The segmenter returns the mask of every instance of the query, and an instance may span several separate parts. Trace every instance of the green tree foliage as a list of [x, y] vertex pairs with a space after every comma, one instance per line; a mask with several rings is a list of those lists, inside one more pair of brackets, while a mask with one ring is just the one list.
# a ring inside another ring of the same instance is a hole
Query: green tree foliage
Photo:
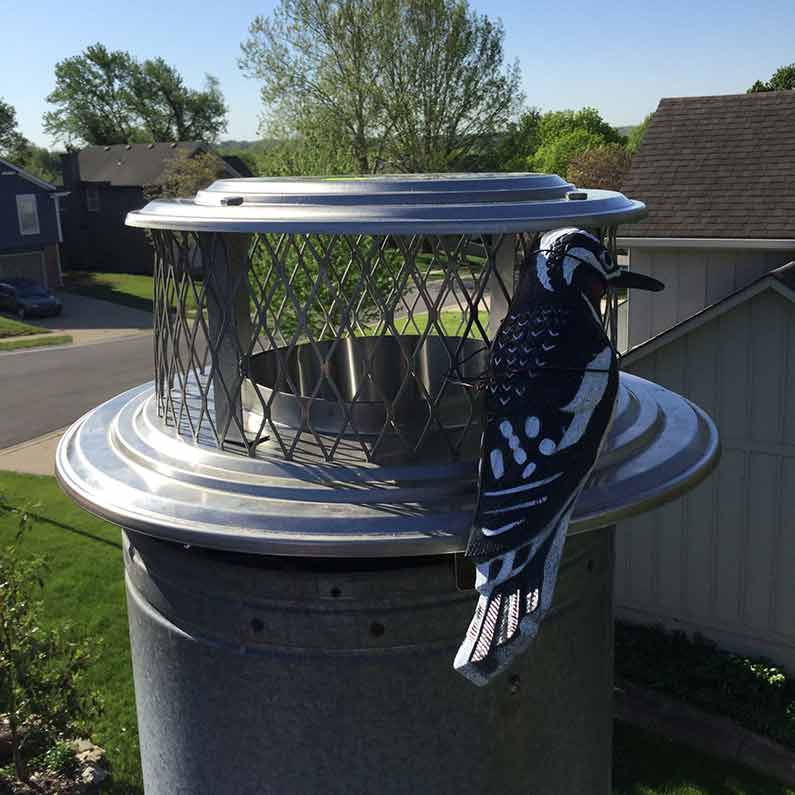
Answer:
[[12, 150], [7, 153], [10, 161], [27, 172], [47, 182], [54, 183], [61, 174], [60, 153], [50, 151], [43, 147], [37, 146], [20, 135], [20, 139]]
[[225, 174], [225, 165], [222, 159], [212, 152], [200, 152], [189, 158], [185, 152], [181, 152], [167, 162], [162, 173], [161, 184], [147, 191], [149, 197], [191, 197]]
[[24, 137], [18, 130], [15, 109], [9, 104], [0, 99], [0, 156], [31, 174], [52, 183], [60, 173], [60, 156], [34, 144]]
[[4, 155], [10, 152], [18, 145], [22, 137], [17, 128], [16, 112], [14, 107], [4, 101], [0, 97], [0, 154]]
[[487, 137], [482, 143], [480, 150], [474, 153], [471, 170], [480, 170], [510, 172], [523, 171], [527, 168], [528, 159], [535, 153], [539, 143], [539, 123], [541, 116], [539, 109], [531, 108], [521, 114], [517, 120], [508, 122], [504, 131], [499, 134]]
[[596, 108], [587, 107], [578, 111], [568, 110], [547, 112], [540, 117], [538, 127], [539, 145], [534, 154], [528, 161], [528, 165], [531, 170], [563, 175], [567, 173], [570, 161], [576, 155], [587, 150], [610, 144], [624, 144], [624, 139], [614, 128], [604, 121]]
[[[257, 17], [251, 24], [248, 39], [243, 43], [240, 65], [246, 74], [262, 81], [261, 95], [268, 111], [268, 131], [285, 131], [290, 139], [305, 141], [324, 139], [327, 150], [342, 149], [356, 172], [448, 170], [465, 161], [481, 140], [504, 128], [522, 102], [517, 65], [505, 65], [503, 50], [504, 32], [500, 24], [470, 10], [465, 0], [282, 0], [270, 17]], [[292, 154], [305, 155], [300, 146]]]
[[630, 155], [634, 156], [640, 145], [645, 135], [651, 121], [653, 113], [647, 115], [641, 123], [632, 129], [627, 138], [626, 148]]
[[567, 179], [579, 186], [612, 190], [620, 190], [631, 163], [631, 156], [626, 147], [616, 143], [606, 144], [577, 153], [570, 159], [566, 175]]
[[44, 114], [44, 130], [65, 143], [109, 144], [139, 142], [192, 140], [215, 141], [220, 132], [226, 129], [226, 108], [217, 80], [207, 75], [203, 91], [187, 88], [178, 72], [161, 58], [139, 62], [126, 51], [110, 51], [100, 43], [89, 46], [82, 54], [61, 60], [55, 67], [56, 88], [46, 99], [56, 108]]
[[87, 644], [71, 639], [66, 628], [53, 628], [45, 625], [42, 605], [37, 597], [44, 584], [47, 569], [43, 560], [26, 557], [21, 550], [21, 541], [30, 527], [29, 513], [6, 503], [0, 495], [0, 512], [17, 516], [19, 529], [14, 541], [0, 550], [0, 707], [8, 716], [16, 778], [22, 781], [28, 781], [27, 746], [51, 748], [70, 731], [86, 732], [85, 721], [95, 713], [96, 703], [92, 695], [86, 696], [80, 679], [90, 660]]
[[765, 82], [757, 80], [746, 93], [752, 93], [787, 90], [795, 90], [795, 62], [781, 67], [774, 72], [769, 81]]

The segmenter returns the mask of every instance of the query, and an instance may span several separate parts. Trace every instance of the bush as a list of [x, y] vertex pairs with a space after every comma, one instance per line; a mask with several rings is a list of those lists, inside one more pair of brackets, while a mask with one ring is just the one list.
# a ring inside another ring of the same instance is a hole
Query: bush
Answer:
[[18, 779], [25, 782], [29, 780], [27, 760], [38, 748], [49, 752], [71, 731], [86, 733], [86, 721], [94, 714], [97, 704], [93, 695], [84, 696], [80, 678], [90, 660], [86, 644], [70, 638], [69, 627], [52, 628], [44, 625], [42, 603], [37, 599], [47, 572], [44, 559], [24, 557], [20, 551], [20, 542], [30, 526], [29, 514], [8, 505], [0, 495], [0, 512], [15, 514], [18, 520], [18, 530], [14, 542], [0, 549], [0, 707], [8, 716], [15, 772]]
[[615, 637], [616, 675], [690, 703], [712, 713], [730, 717], [747, 728], [795, 749], [795, 679], [767, 659], [747, 657], [721, 650], [712, 642], [698, 635], [691, 638], [681, 632], [667, 632], [663, 628], [617, 623]]

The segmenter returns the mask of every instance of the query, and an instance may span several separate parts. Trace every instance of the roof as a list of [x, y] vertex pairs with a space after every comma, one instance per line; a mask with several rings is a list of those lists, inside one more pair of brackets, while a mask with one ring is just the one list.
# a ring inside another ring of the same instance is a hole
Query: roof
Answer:
[[722, 315], [741, 303], [768, 289], [772, 289], [795, 304], [795, 260], [784, 265], [770, 271], [749, 284], [633, 348], [622, 357], [623, 364], [632, 364], [710, 321]]
[[55, 191], [57, 187], [27, 172], [21, 168], [4, 159], [0, 159], [0, 171], [4, 171], [8, 170], [16, 172], [16, 175], [47, 191]]
[[235, 170], [240, 177], [245, 178], [254, 176], [246, 162], [241, 157], [234, 155], [222, 154], [221, 157], [225, 162]]
[[[121, 144], [106, 146], [88, 146], [77, 153], [81, 182], [101, 182], [116, 186], [138, 186], [155, 185], [159, 183], [166, 163], [180, 153], [190, 157], [201, 151], [208, 151], [208, 146], [200, 142], [180, 142], [176, 143]], [[230, 166], [230, 176], [237, 176], [234, 169]]]
[[662, 99], [654, 114], [622, 187], [625, 194], [646, 203], [650, 212], [645, 220], [622, 229], [622, 236], [653, 238], [688, 238], [795, 239], [795, 90], [750, 94]]

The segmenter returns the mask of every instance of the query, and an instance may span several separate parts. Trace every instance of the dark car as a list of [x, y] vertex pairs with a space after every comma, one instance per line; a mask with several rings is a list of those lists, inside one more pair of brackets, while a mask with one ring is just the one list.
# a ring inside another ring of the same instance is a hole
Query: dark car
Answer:
[[62, 303], [53, 293], [41, 285], [29, 279], [0, 279], [0, 311], [11, 312], [21, 319], [32, 316], [50, 316], [59, 315], [62, 310]]

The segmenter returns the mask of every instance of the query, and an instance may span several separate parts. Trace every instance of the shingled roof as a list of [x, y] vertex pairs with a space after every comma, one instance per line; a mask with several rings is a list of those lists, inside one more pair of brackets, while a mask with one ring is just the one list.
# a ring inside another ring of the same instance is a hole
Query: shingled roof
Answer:
[[622, 237], [686, 238], [795, 239], [795, 90], [751, 94], [661, 99], [622, 188], [624, 193], [647, 204], [650, 213], [642, 222], [622, 227]]
[[[123, 144], [105, 146], [88, 146], [77, 153], [81, 182], [101, 182], [116, 186], [146, 186], [159, 184], [166, 163], [180, 153], [190, 157], [201, 151], [210, 151], [206, 145], [198, 142], [181, 142], [177, 143]], [[230, 177], [240, 176], [231, 164], [227, 163]]]

